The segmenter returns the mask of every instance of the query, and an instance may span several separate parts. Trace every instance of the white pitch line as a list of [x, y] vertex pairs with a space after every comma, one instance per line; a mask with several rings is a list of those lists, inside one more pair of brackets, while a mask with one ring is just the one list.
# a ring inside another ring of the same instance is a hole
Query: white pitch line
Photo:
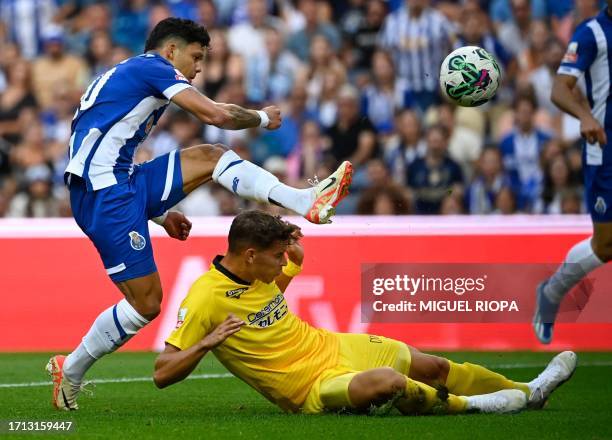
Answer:
[[[119, 383], [142, 382], [151, 382], [153, 378], [149, 377], [133, 377], [101, 379], [95, 379], [90, 382], [94, 384], [109, 383]], [[0, 388], [16, 388], [29, 387], [48, 386], [52, 385], [52, 381], [39, 381], [41, 382], [18, 383], [9, 384], [5, 383], [4, 384], [0, 383]], [[223, 373], [221, 374], [200, 374], [192, 375], [186, 378], [191, 380], [196, 379], [221, 379], [235, 377], [229, 373]]]
[[[516, 369], [531, 368], [544, 368], [547, 364], [523, 363], [515, 363], [513, 364], [494, 364], [492, 365], [484, 364], [484, 366], [493, 370]], [[93, 379], [91, 382], [95, 384], [111, 383], [152, 382], [152, 377], [127, 377], [125, 378]], [[53, 383], [50, 381], [39, 381], [41, 382], [17, 383], [0, 383], [0, 388], [19, 388], [28, 387], [49, 386]], [[200, 374], [192, 375], [186, 378], [187, 380], [210, 379], [222, 379], [235, 377], [229, 373], [222, 373], [220, 374]], [[582, 362], [578, 361], [578, 368], [591, 367], [612, 367], [612, 361], [598, 361]]]

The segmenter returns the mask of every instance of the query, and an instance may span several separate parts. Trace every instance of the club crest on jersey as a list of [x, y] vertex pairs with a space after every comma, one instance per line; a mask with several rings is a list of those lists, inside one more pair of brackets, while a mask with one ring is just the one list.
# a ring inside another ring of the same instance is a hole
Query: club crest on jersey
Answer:
[[139, 251], [145, 248], [146, 244], [146, 241], [144, 237], [137, 232], [135, 231], [131, 231], [130, 233], [129, 231], [130, 243], [131, 247], [135, 250]]
[[184, 323], [186, 315], [188, 309], [186, 308], [180, 308], [178, 312], [177, 320], [176, 329], [180, 328], [183, 323]]
[[154, 117], [152, 114], [147, 121], [145, 127], [145, 134], [148, 135], [152, 128], [154, 123]]
[[607, 210], [607, 205], [604, 199], [600, 196], [596, 198], [596, 201], [594, 207], [595, 211], [600, 214], [604, 214]]
[[239, 288], [226, 291], [225, 295], [227, 296], [225, 297], [230, 297], [238, 299], [240, 298], [241, 294], [248, 290], [248, 287], [242, 287], [244, 288]]

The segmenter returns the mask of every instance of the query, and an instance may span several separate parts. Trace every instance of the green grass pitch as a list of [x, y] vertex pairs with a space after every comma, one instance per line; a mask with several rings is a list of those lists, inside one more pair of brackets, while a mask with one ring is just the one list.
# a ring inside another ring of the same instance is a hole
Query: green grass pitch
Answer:
[[[151, 353], [116, 353], [97, 363], [89, 374], [89, 379], [108, 380], [96, 384], [93, 396], [83, 395], [79, 400], [81, 409], [74, 413], [57, 412], [51, 406], [51, 386], [39, 384], [47, 379], [44, 368], [49, 354], [0, 354], [0, 420], [6, 425], [7, 420], [73, 420], [77, 429], [63, 438], [110, 439], [217, 439], [221, 438], [276, 439], [387, 439], [429, 439], [444, 440], [457, 438], [484, 439], [612, 439], [612, 353], [579, 353], [579, 367], [572, 379], [555, 392], [544, 410], [508, 415], [480, 415], [404, 417], [398, 414], [382, 416], [362, 416], [329, 414], [317, 416], [293, 415], [283, 413], [238, 379], [224, 375], [225, 371], [211, 356], [204, 359], [193, 374], [199, 376], [159, 391], [149, 379], [155, 355]], [[488, 366], [515, 380], [529, 380], [539, 373], [552, 355], [547, 353], [451, 353], [446, 355], [457, 362], [470, 361]], [[49, 433], [38, 435], [20, 433], [12, 437], [23, 439], [29, 437], [56, 438], [60, 437]], [[118, 383], [113, 379], [128, 378], [132, 381]], [[20, 388], [5, 384], [29, 384]], [[213, 374], [213, 378], [201, 378], [206, 374]]]

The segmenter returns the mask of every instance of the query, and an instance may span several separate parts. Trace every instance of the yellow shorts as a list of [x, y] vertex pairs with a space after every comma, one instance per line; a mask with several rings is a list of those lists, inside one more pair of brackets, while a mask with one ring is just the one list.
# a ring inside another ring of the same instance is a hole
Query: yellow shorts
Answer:
[[309, 414], [321, 413], [325, 410], [338, 410], [352, 407], [349, 396], [348, 387], [350, 382], [354, 376], [363, 371], [381, 367], [391, 367], [403, 374], [408, 375], [411, 358], [407, 344], [389, 338], [364, 334], [349, 334], [335, 333], [339, 340], [339, 361], [337, 366], [323, 371], [315, 381], [302, 407], [301, 412]]

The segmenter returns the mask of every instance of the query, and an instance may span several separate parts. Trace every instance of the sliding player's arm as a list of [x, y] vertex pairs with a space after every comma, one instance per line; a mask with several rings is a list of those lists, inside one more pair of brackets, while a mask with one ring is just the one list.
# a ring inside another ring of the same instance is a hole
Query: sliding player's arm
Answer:
[[[235, 130], [263, 126], [271, 131], [281, 126], [281, 118], [280, 109], [275, 106], [269, 106], [264, 108], [259, 112], [254, 110], [246, 109], [240, 106], [233, 104], [218, 103], [207, 97], [194, 88], [189, 87], [174, 95], [171, 100], [181, 108], [191, 113], [204, 123], [216, 126], [220, 128]], [[268, 119], [267, 125], [265, 120], [266, 116]]]
[[303, 236], [299, 227], [295, 226], [295, 230], [293, 231], [291, 244], [287, 248], [288, 264], [283, 268], [283, 272], [274, 280], [276, 284], [282, 292], [284, 292], [293, 278], [301, 271], [304, 257], [304, 249], [299, 241]]
[[173, 345], [167, 343], [164, 352], [160, 353], [155, 362], [153, 379], [155, 384], [158, 388], [163, 388], [183, 380], [193, 371], [203, 357], [210, 351], [222, 343], [230, 336], [239, 331], [244, 322], [235, 316], [230, 314], [226, 320], [218, 326], [210, 333], [197, 343], [185, 350], [181, 350]]
[[581, 134], [589, 143], [593, 143], [597, 142], [601, 145], [605, 145], [607, 140], [605, 132], [599, 123], [593, 116], [587, 101], [579, 90], [576, 90], [577, 77], [571, 75], [561, 74], [556, 74], [554, 81], [551, 96], [552, 102], [563, 111], [572, 115], [580, 120], [580, 128]]

